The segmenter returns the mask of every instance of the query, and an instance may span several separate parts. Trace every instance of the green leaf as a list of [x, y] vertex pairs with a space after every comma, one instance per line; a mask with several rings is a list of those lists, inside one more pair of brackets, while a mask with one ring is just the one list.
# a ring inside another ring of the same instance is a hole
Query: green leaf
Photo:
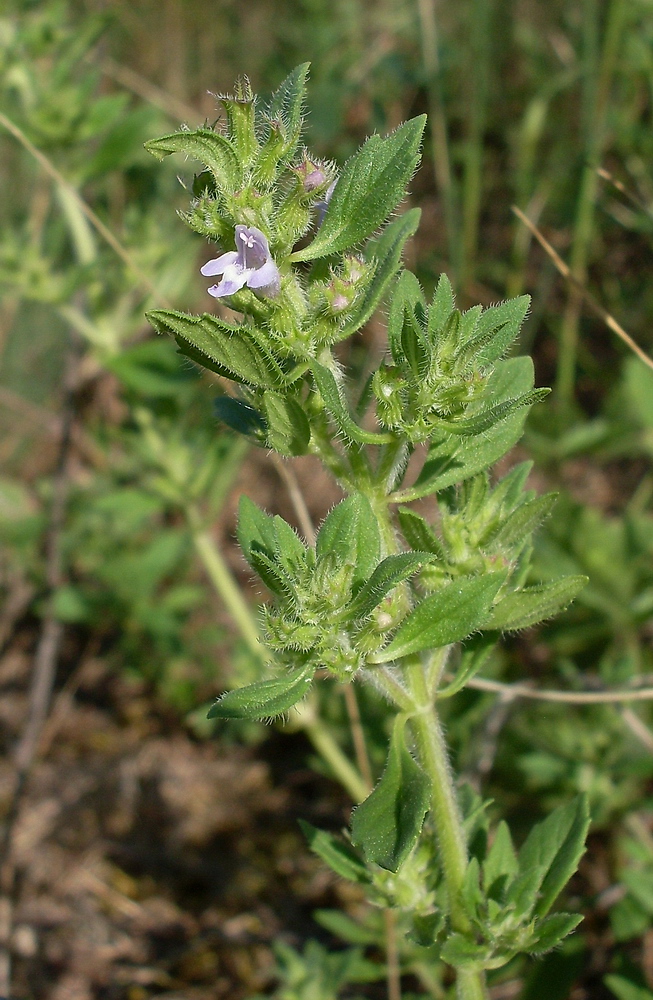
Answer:
[[546, 872], [540, 886], [539, 896], [533, 911], [538, 916], [545, 915], [577, 867], [585, 848], [585, 841], [590, 823], [588, 802], [586, 796], [579, 796], [569, 804], [559, 807], [543, 821], [534, 827], [519, 852], [519, 871], [529, 871], [542, 866]]
[[504, 905], [513, 909], [516, 918], [523, 922], [529, 919], [538, 896], [539, 889], [547, 870], [546, 865], [542, 864], [527, 868], [520, 867], [520, 870], [508, 887], [505, 896]]
[[303, 109], [306, 92], [306, 84], [310, 63], [306, 62], [296, 67], [286, 78], [272, 96], [267, 109], [267, 115], [272, 121], [277, 120], [281, 122], [284, 128], [286, 144], [283, 155], [287, 156], [293, 152], [300, 138], [303, 119]]
[[407, 716], [400, 715], [395, 719], [386, 766], [380, 780], [368, 798], [354, 810], [351, 821], [352, 839], [355, 844], [361, 847], [368, 862], [377, 864], [388, 871], [397, 872], [410, 853], [419, 838], [429, 803], [429, 782], [405, 746], [404, 731]]
[[507, 883], [517, 872], [519, 867], [516, 853], [513, 846], [509, 829], [505, 821], [501, 821], [498, 825], [492, 845], [483, 864], [483, 886], [486, 893], [496, 899], [500, 899], [503, 889]]
[[250, 166], [259, 148], [255, 123], [255, 103], [248, 84], [245, 88], [241, 87], [236, 88], [241, 92], [236, 97], [222, 96], [220, 100], [226, 112], [227, 124], [227, 131], [240, 163], [245, 168]]
[[316, 385], [323, 399], [325, 405], [333, 417], [341, 431], [352, 440], [362, 443], [377, 444], [388, 443], [394, 440], [393, 434], [385, 433], [377, 433], [364, 430], [357, 425], [351, 416], [332, 372], [317, 362], [313, 362], [311, 367]]
[[375, 569], [371, 576], [363, 586], [349, 607], [348, 612], [357, 618], [363, 618], [372, 612], [386, 595], [398, 584], [414, 574], [425, 563], [433, 559], [432, 554], [425, 552], [409, 552], [386, 557]]
[[280, 562], [289, 567], [293, 567], [304, 560], [307, 550], [295, 531], [282, 517], [275, 515], [273, 519], [273, 525], [275, 533], [275, 552]]
[[333, 508], [322, 523], [316, 539], [316, 552], [318, 560], [331, 555], [339, 565], [353, 564], [355, 571], [352, 583], [362, 583], [368, 578], [379, 561], [380, 553], [380, 537], [378, 523], [368, 499], [362, 494], [353, 494]]
[[437, 339], [437, 335], [445, 326], [455, 307], [455, 302], [452, 288], [449, 278], [445, 273], [440, 275], [433, 300], [429, 308], [427, 328], [430, 341], [434, 343]]
[[[394, 496], [394, 500], [405, 501], [417, 499], [460, 482], [490, 467], [512, 448], [521, 437], [528, 410], [523, 406], [510, 414], [479, 437], [457, 438], [443, 432], [442, 437], [431, 445], [426, 461], [414, 486]], [[533, 384], [533, 364], [529, 357], [517, 357], [504, 362], [495, 370], [488, 384], [492, 389], [494, 403], [517, 397], [530, 389]]]
[[414, 341], [418, 336], [421, 341], [420, 346], [425, 354], [428, 348], [427, 340], [417, 321], [416, 316], [423, 316], [426, 311], [426, 301], [418, 279], [409, 271], [403, 271], [393, 290], [389, 311], [387, 328], [389, 342], [393, 359], [400, 365], [405, 359], [412, 363], [417, 361], [412, 341], [406, 345], [406, 328]]
[[370, 876], [363, 862], [353, 847], [342, 840], [327, 832], [317, 829], [307, 822], [300, 819], [299, 823], [311, 850], [321, 858], [335, 873], [348, 880], [362, 884], [370, 883]]
[[438, 691], [438, 699], [451, 697], [463, 688], [472, 677], [482, 669], [496, 645], [496, 639], [493, 635], [482, 634], [473, 636], [464, 645], [461, 652], [460, 665], [453, 680]]
[[370, 235], [383, 224], [405, 195], [407, 185], [417, 167], [421, 142], [426, 116], [421, 116], [405, 123], [384, 139], [375, 134], [347, 161], [337, 182], [321, 227], [312, 243], [292, 256], [294, 261], [311, 260], [349, 249]]
[[174, 336], [182, 353], [204, 367], [232, 380], [264, 388], [275, 388], [285, 380], [284, 374], [272, 357], [253, 341], [253, 333], [246, 325], [236, 326], [225, 323], [217, 317], [209, 314], [194, 316], [173, 310], [151, 310], [145, 316], [158, 332]]
[[277, 543], [277, 534], [273, 517], [264, 512], [246, 495], [240, 496], [237, 530], [237, 535], [240, 546], [247, 561], [252, 565], [252, 552], [263, 550], [269, 555], [275, 554]]
[[636, 985], [622, 976], [613, 974], [605, 976], [604, 982], [619, 1000], [653, 1000], [653, 992], [643, 986]]
[[255, 683], [226, 693], [209, 711], [208, 718], [257, 720], [272, 719], [288, 711], [308, 693], [313, 679], [313, 673], [302, 669], [281, 677]]
[[383, 936], [382, 931], [362, 925], [338, 910], [318, 909], [312, 913], [313, 919], [333, 935], [350, 944], [366, 946], [371, 945], [378, 945]]
[[213, 174], [219, 189], [232, 194], [242, 185], [242, 172], [237, 155], [229, 141], [222, 135], [206, 127], [195, 130], [179, 131], [145, 143], [146, 149], [159, 159], [173, 153], [180, 152], [198, 160], [206, 166]]
[[235, 431], [244, 435], [261, 436], [265, 429], [265, 421], [256, 409], [243, 401], [229, 396], [221, 396], [214, 401], [214, 410], [218, 419]]
[[402, 254], [406, 242], [417, 230], [421, 213], [420, 209], [412, 209], [388, 225], [383, 231], [380, 237], [369, 241], [365, 249], [365, 257], [367, 261], [374, 261], [376, 265], [373, 278], [357, 306], [355, 312], [348, 319], [338, 335], [339, 340], [345, 339], [361, 328], [371, 317], [381, 302], [386, 291], [400, 266]]
[[294, 456], [306, 454], [310, 438], [310, 426], [304, 410], [299, 401], [289, 396], [283, 396], [275, 392], [268, 390], [263, 393], [263, 405], [267, 426], [267, 443], [270, 448], [285, 456]]
[[551, 391], [547, 388], [538, 388], [513, 398], [504, 400], [489, 407], [481, 410], [470, 417], [446, 422], [446, 428], [450, 433], [468, 436], [480, 435], [502, 421], [521, 408], [530, 407], [543, 400]]
[[381, 652], [370, 658], [371, 663], [383, 663], [428, 649], [435, 649], [464, 639], [477, 629], [485, 618], [494, 598], [505, 578], [504, 573], [493, 573], [481, 576], [461, 578], [445, 585], [438, 591], [428, 597], [404, 618], [390, 644]]
[[453, 933], [446, 940], [441, 951], [442, 960], [455, 968], [474, 969], [483, 969], [490, 950], [486, 944], [477, 944], [459, 933]]
[[254, 549], [249, 560], [252, 567], [272, 593], [280, 597], [288, 597], [294, 593], [293, 582], [286, 570], [275, 558], [260, 550]]
[[539, 922], [536, 928], [537, 943], [528, 947], [529, 954], [541, 955], [558, 946], [584, 919], [580, 914], [556, 913]]
[[425, 519], [409, 508], [398, 508], [398, 516], [402, 532], [406, 540], [413, 549], [432, 553], [442, 559], [446, 558], [442, 544], [431, 527]]
[[486, 333], [494, 331], [494, 337], [480, 353], [478, 360], [480, 365], [488, 365], [496, 361], [504, 355], [511, 344], [517, 337], [530, 305], [530, 296], [524, 295], [484, 310], [479, 319], [475, 333], [475, 337], [483, 337]]
[[549, 516], [557, 499], [557, 494], [549, 493], [520, 504], [487, 540], [497, 544], [509, 546], [525, 539]]
[[460, 897], [462, 903], [469, 916], [473, 919], [478, 913], [483, 903], [484, 899], [481, 887], [481, 874], [478, 858], [472, 856], [469, 861], [465, 874], [461, 890]]
[[580, 575], [563, 577], [551, 583], [533, 586], [508, 594], [494, 606], [481, 625], [486, 629], [512, 631], [526, 628], [554, 615], [567, 606], [587, 584], [588, 578]]

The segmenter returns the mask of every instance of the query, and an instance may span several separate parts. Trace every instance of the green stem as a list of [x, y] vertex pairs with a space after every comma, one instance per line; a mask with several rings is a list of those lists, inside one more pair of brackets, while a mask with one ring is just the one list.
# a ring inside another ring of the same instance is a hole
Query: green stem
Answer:
[[[449, 763], [446, 745], [436, 709], [432, 702], [421, 660], [416, 658], [407, 662], [404, 671], [416, 710], [411, 719], [418, 755], [423, 769], [429, 778], [431, 811], [440, 850], [444, 877], [447, 890], [452, 928], [462, 934], [469, 934], [471, 926], [463, 905], [461, 896], [468, 863], [466, 839]], [[457, 969], [457, 1000], [487, 1000], [483, 972]]]
[[355, 803], [360, 803], [366, 798], [370, 791], [368, 784], [346, 756], [331, 734], [328, 728], [316, 713], [313, 705], [309, 702], [305, 702], [296, 707], [294, 720], [308, 736], [314, 748], [328, 765], [333, 774], [350, 796]]
[[193, 541], [196, 550], [210, 580], [229, 613], [241, 636], [258, 661], [266, 662], [267, 658], [265, 648], [261, 643], [259, 633], [249, 605], [245, 600], [222, 554], [207, 530], [197, 524], [197, 518], [189, 514]]

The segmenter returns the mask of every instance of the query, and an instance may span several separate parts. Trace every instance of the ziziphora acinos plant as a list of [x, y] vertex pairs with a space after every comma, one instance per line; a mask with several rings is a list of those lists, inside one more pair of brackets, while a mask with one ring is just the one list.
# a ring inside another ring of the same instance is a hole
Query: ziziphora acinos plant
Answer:
[[[374, 134], [337, 173], [333, 164], [318, 161], [300, 145], [307, 65], [289, 75], [266, 107], [259, 107], [246, 82], [238, 83], [235, 96], [220, 98], [226, 114], [223, 125], [180, 131], [147, 144], [157, 157], [181, 151], [207, 167], [195, 177], [187, 223], [221, 250], [201, 271], [220, 280], [207, 290], [242, 316], [238, 322], [159, 309], [148, 314], [157, 331], [173, 335], [183, 355], [234, 383], [234, 392], [218, 400], [218, 415], [230, 427], [284, 456], [319, 455], [347, 495], [323, 521], [314, 546], [306, 546], [283, 518], [270, 516], [243, 497], [237, 534], [245, 556], [274, 596], [265, 613], [265, 638], [273, 654], [274, 676], [224, 695], [210, 713], [217, 718], [272, 719], [288, 712], [306, 696], [318, 671], [381, 690], [396, 709], [386, 766], [374, 790], [353, 812], [349, 840], [305, 827], [311, 847], [338, 873], [361, 884], [374, 904], [395, 909], [404, 937], [428, 957], [455, 967], [458, 997], [470, 1000], [486, 997], [485, 970], [498, 968], [522, 951], [537, 955], [552, 948], [579, 923], [580, 916], [549, 911], [579, 861], [588, 824], [587, 805], [581, 800], [559, 809], [535, 828], [517, 853], [504, 822], [490, 836], [483, 803], [455, 792], [438, 715], [438, 701], [453, 696], [480, 669], [500, 634], [530, 626], [563, 608], [583, 585], [584, 577], [567, 577], [543, 586], [528, 585], [531, 534], [551, 508], [552, 496], [537, 497], [525, 487], [529, 464], [519, 465], [492, 487], [487, 470], [519, 440], [528, 408], [547, 393], [533, 388], [533, 365], [528, 357], [505, 358], [528, 309], [526, 296], [485, 310], [456, 311], [449, 280], [442, 275], [430, 305], [414, 275], [401, 269], [402, 248], [418, 226], [416, 209], [390, 221], [417, 166], [425, 118], [409, 120], [384, 139]], [[356, 333], [384, 300], [388, 300], [389, 357], [369, 379], [352, 409], [334, 345]], [[437, 493], [440, 515], [434, 525], [410, 507], [412, 501]], [[418, 444], [426, 447], [421, 470], [411, 485], [404, 482], [409, 460]]]

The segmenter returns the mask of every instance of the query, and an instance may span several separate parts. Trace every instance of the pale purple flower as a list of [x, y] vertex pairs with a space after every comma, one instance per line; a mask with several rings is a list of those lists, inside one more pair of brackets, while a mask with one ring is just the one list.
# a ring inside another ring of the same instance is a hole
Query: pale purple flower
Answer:
[[318, 215], [317, 224], [317, 229], [321, 226], [335, 188], [337, 183], [337, 178], [332, 181], [322, 198], [314, 202], [313, 206], [317, 211]]
[[209, 294], [217, 298], [234, 294], [246, 285], [266, 296], [275, 297], [280, 290], [280, 276], [278, 268], [270, 253], [267, 237], [257, 228], [238, 224], [235, 228], [235, 239], [237, 250], [228, 252], [206, 263], [201, 269], [202, 276], [222, 275], [222, 280], [208, 289]]

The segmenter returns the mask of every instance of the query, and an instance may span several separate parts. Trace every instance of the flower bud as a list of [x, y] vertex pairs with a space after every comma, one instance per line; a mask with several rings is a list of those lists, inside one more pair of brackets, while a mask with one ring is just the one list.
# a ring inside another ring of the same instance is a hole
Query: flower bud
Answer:
[[382, 365], [374, 375], [372, 383], [373, 392], [377, 400], [377, 415], [380, 422], [387, 427], [398, 427], [402, 425], [403, 419], [403, 407], [402, 391], [404, 384], [404, 379], [398, 367]]
[[304, 192], [308, 194], [313, 194], [317, 191], [323, 188], [325, 189], [329, 182], [329, 177], [322, 165], [305, 157], [302, 163], [298, 167], [292, 168], [298, 179]]
[[225, 110], [227, 119], [227, 135], [234, 145], [243, 166], [249, 166], [259, 149], [259, 143], [256, 135], [255, 124], [255, 102], [248, 78], [244, 77], [236, 82], [236, 94], [221, 96], [220, 100]]

